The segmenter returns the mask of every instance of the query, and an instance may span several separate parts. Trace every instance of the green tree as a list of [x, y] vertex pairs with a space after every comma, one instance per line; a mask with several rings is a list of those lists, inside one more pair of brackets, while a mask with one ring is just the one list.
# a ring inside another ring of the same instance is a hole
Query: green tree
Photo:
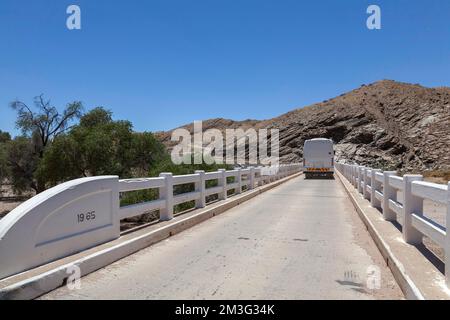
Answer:
[[48, 149], [38, 170], [38, 176], [49, 185], [54, 185], [60, 182], [80, 177], [99, 175], [118, 175], [123, 178], [142, 175], [147, 175], [150, 168], [156, 165], [166, 154], [164, 146], [149, 132], [138, 133], [132, 132], [132, 124], [128, 121], [113, 121], [111, 112], [100, 107], [92, 110], [82, 117], [79, 125], [75, 126], [68, 132], [57, 137]]
[[164, 145], [158, 140], [155, 137], [152, 133], [148, 132], [141, 133], [133, 133], [132, 142], [132, 147], [131, 149], [132, 155], [130, 163], [133, 169], [132, 176], [147, 176], [152, 169], [157, 166], [162, 162], [168, 159], [169, 157]]
[[[19, 186], [30, 186], [38, 192], [45, 190], [45, 182], [40, 180], [40, 176], [31, 175], [27, 173], [22, 176], [15, 175], [21, 171], [14, 165], [30, 160], [30, 163], [26, 165], [28, 170], [35, 172], [40, 161], [44, 157], [45, 151], [50, 144], [54, 139], [68, 130], [73, 122], [81, 116], [83, 108], [82, 104], [78, 101], [68, 104], [61, 113], [51, 104], [50, 100], [45, 100], [42, 94], [34, 99], [34, 109], [23, 102], [16, 100], [10, 104], [11, 108], [17, 112], [16, 127], [21, 130], [24, 137], [28, 137], [31, 142], [31, 147], [27, 145], [27, 154], [26, 152], [20, 160], [20, 154], [14, 154], [12, 157], [14, 161], [12, 171], [16, 173], [12, 175], [12, 179], [18, 179], [17, 183], [12, 184]], [[24, 148], [25, 144], [24, 139], [13, 143], [13, 148]], [[32, 179], [27, 182], [23, 179]], [[32, 154], [28, 153], [32, 149]], [[37, 160], [33, 156], [37, 155]], [[34, 165], [34, 167], [29, 166]]]
[[3, 185], [10, 176], [10, 172], [7, 159], [7, 149], [6, 151], [7, 142], [0, 142], [0, 196], [2, 193]]
[[10, 174], [11, 182], [16, 193], [21, 193], [28, 190], [33, 189], [37, 192], [39, 191], [34, 175], [39, 159], [36, 153], [35, 147], [31, 139], [23, 136], [19, 136], [7, 143], [5, 148], [8, 168], [8, 173]]
[[82, 103], [78, 101], [68, 104], [61, 114], [52, 104], [50, 100], [44, 100], [43, 94], [34, 98], [34, 107], [35, 111], [23, 102], [16, 100], [10, 104], [11, 108], [17, 112], [16, 127], [22, 131], [23, 135], [30, 136], [35, 135], [39, 141], [36, 141], [39, 157], [42, 158], [45, 148], [55, 137], [64, 132], [69, 128], [71, 123], [82, 115], [83, 108]]
[[0, 143], [5, 143], [10, 141], [11, 139], [11, 135], [7, 132], [3, 132], [5, 131], [0, 130]]

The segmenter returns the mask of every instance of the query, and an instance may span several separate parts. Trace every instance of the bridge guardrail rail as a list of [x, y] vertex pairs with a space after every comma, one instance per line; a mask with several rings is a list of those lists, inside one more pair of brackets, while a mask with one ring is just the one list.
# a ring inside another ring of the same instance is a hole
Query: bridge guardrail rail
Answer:
[[[450, 181], [447, 185], [428, 182], [423, 181], [423, 176], [407, 174], [402, 177], [396, 175], [395, 171], [383, 171], [352, 164], [336, 163], [336, 168], [358, 191], [365, 198], [370, 201], [372, 206], [379, 209], [382, 213], [384, 219], [388, 221], [396, 221], [402, 225], [402, 231], [404, 242], [411, 244], [417, 244], [422, 242], [423, 236], [427, 237], [442, 248], [445, 255], [445, 276], [447, 287], [450, 287], [450, 235], [447, 231], [450, 227]], [[444, 226], [427, 217], [424, 212], [424, 200], [429, 200], [446, 206], [446, 225]], [[403, 199], [397, 199], [399, 190], [403, 195]]]

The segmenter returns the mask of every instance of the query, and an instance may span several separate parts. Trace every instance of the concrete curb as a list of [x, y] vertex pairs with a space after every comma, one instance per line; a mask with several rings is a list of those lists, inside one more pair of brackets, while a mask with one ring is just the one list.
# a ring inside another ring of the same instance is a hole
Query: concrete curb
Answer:
[[383, 257], [386, 261], [396, 280], [407, 299], [414, 300], [425, 300], [425, 298], [407, 273], [403, 265], [396, 256], [395, 256], [390, 247], [384, 240], [358, 203], [358, 202], [350, 189], [351, 185], [345, 181], [342, 175], [336, 171], [336, 175], [340, 178], [339, 179], [360, 217], [374, 241]]
[[[75, 266], [79, 268], [81, 277], [93, 272], [134, 253], [172, 236], [200, 223], [224, 212], [267, 191], [301, 175], [301, 172], [256, 188], [213, 205], [209, 208], [195, 210], [192, 214], [187, 217], [180, 216], [168, 222], [161, 227], [156, 229], [148, 227], [135, 232], [139, 235], [133, 237], [133, 233], [127, 234], [130, 239], [125, 236], [106, 244], [97, 247], [87, 251], [84, 256], [78, 257], [60, 265], [53, 268], [49, 268], [44, 272], [36, 272], [37, 269], [45, 269], [45, 267], [40, 267], [0, 281], [0, 295], [0, 300], [10, 300], [33, 299], [64, 285], [73, 272], [67, 272]], [[8, 285], [1, 285], [6, 280]], [[69, 257], [60, 260], [71, 260]], [[20, 280], [14, 281], [15, 277]], [[56, 264], [51, 262], [49, 265]]]

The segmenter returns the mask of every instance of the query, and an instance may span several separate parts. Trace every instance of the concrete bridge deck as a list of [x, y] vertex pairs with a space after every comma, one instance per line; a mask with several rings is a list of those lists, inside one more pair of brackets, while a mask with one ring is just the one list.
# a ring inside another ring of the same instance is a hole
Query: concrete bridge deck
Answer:
[[[302, 176], [293, 179], [216, 217], [88, 275], [81, 279], [81, 289], [71, 290], [64, 286], [45, 295], [40, 299], [398, 299], [403, 297], [399, 288], [338, 180], [305, 180]], [[375, 291], [366, 286], [367, 272], [377, 265], [381, 272], [381, 288]]]

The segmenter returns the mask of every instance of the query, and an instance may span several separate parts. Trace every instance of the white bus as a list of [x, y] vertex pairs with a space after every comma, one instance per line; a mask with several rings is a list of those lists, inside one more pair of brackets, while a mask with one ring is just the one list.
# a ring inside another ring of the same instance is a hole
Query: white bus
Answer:
[[334, 173], [334, 152], [333, 141], [329, 139], [321, 138], [315, 138], [317, 139], [306, 140], [304, 144], [303, 155], [304, 160], [303, 161], [305, 178], [307, 179], [315, 176], [318, 177], [327, 177], [332, 178]]

